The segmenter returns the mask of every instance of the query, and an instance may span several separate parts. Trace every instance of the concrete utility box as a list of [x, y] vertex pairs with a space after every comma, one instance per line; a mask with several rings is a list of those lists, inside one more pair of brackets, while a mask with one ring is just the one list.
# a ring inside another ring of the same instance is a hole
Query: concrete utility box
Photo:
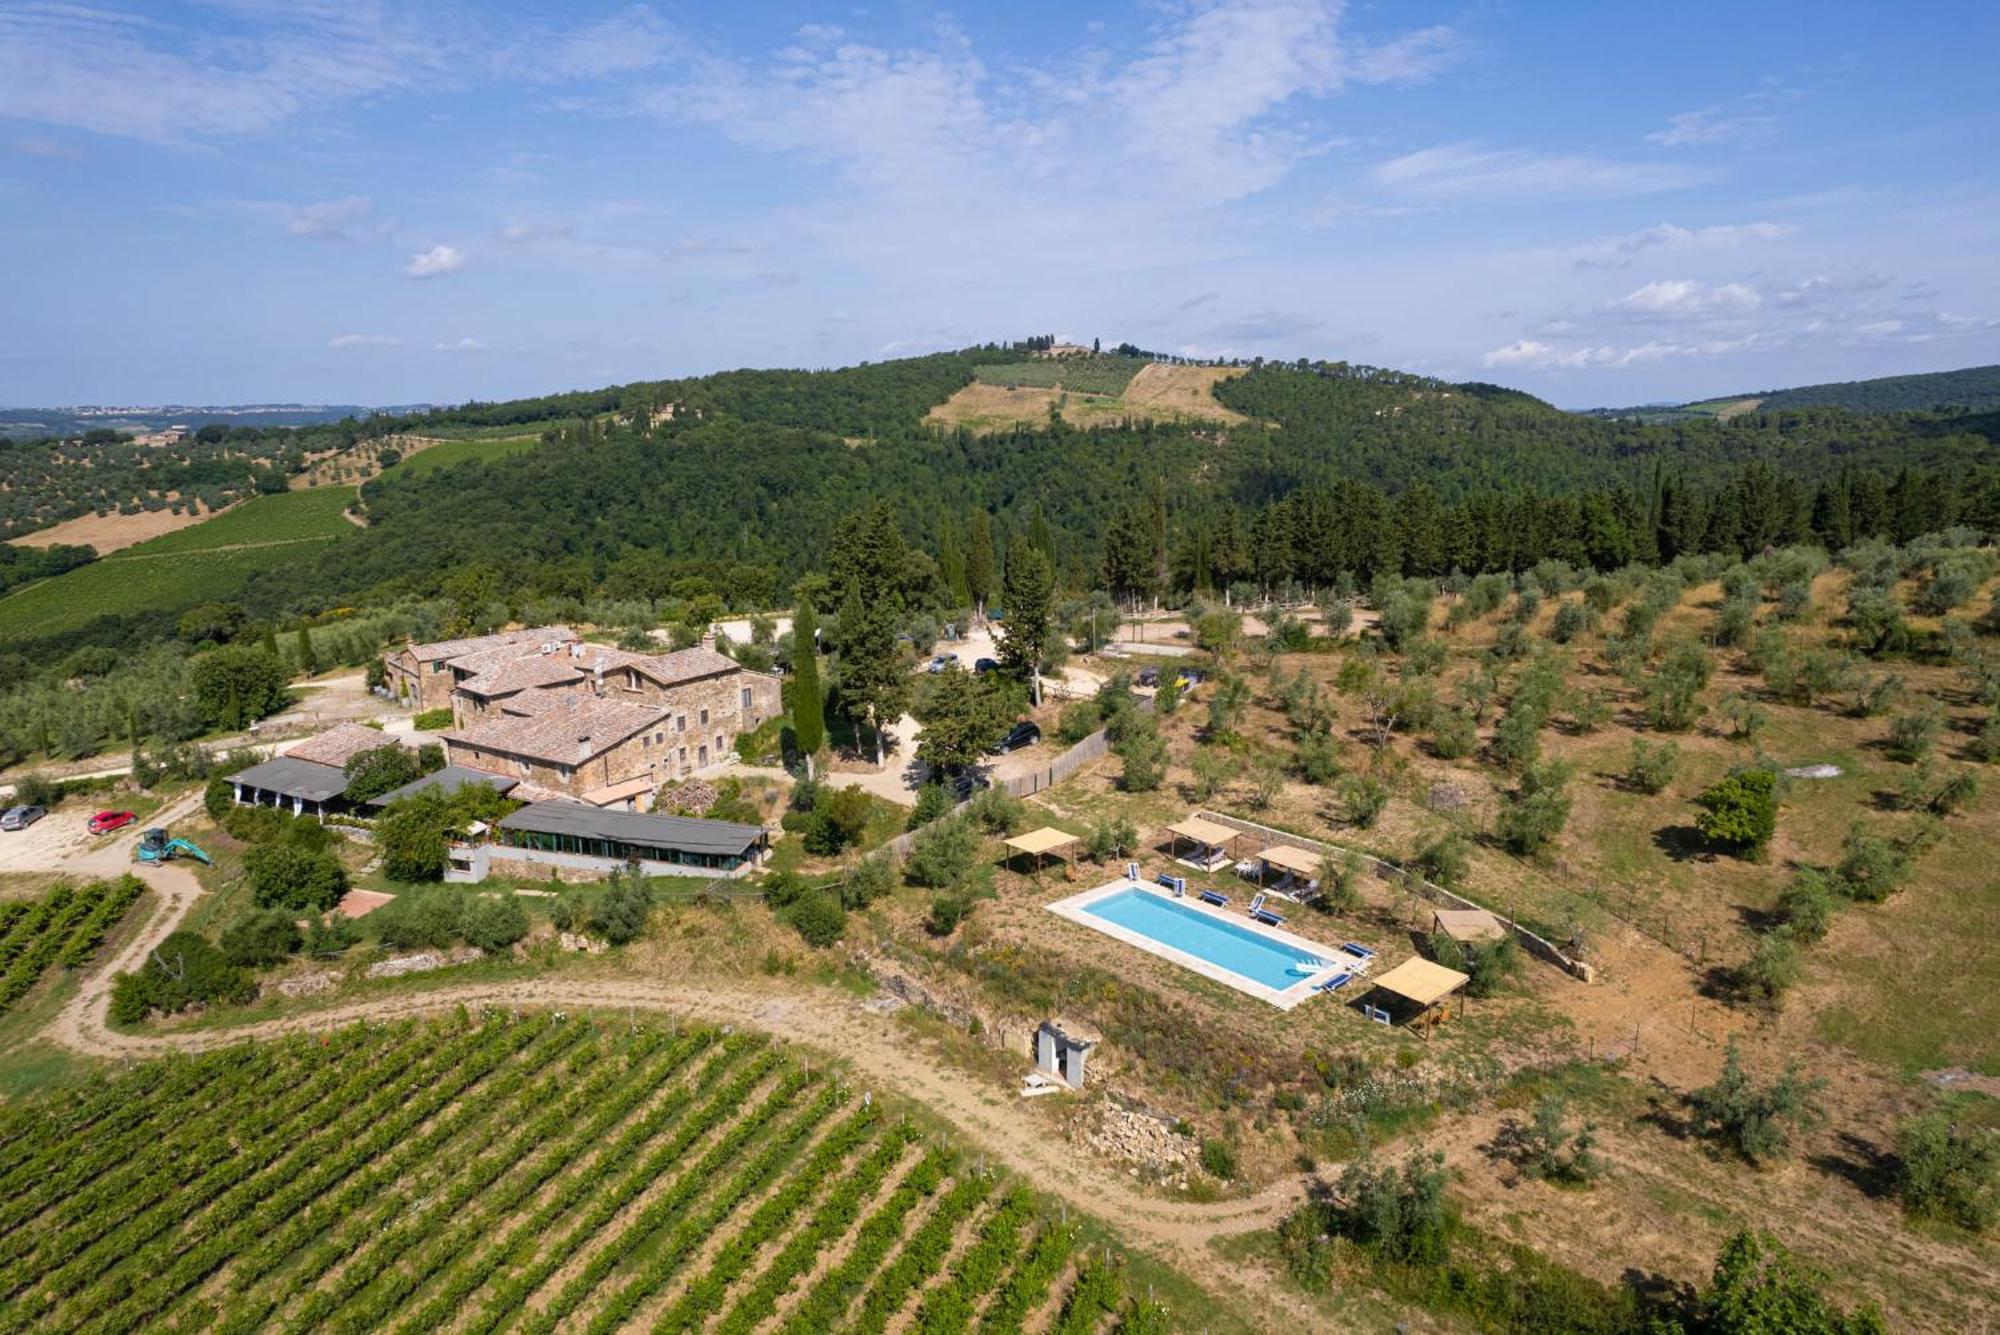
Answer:
[[1098, 1040], [1094, 1032], [1080, 1024], [1051, 1019], [1043, 1022], [1036, 1032], [1036, 1061], [1038, 1069], [1047, 1074], [1060, 1078], [1072, 1089], [1081, 1089], [1085, 1081], [1087, 1054]]

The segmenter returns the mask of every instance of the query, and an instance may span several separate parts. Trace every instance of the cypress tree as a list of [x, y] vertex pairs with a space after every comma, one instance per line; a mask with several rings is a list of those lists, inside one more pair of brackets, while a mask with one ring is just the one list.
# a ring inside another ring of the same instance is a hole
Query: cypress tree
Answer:
[[974, 510], [970, 523], [965, 562], [966, 582], [978, 620], [984, 620], [986, 605], [995, 585], [995, 561], [990, 518], [985, 510]]
[[280, 660], [281, 656], [273, 624], [267, 622], [264, 626], [262, 648], [273, 660]]
[[805, 760], [807, 778], [813, 777], [814, 756], [825, 746], [824, 702], [820, 680], [815, 640], [817, 626], [815, 612], [810, 599], [801, 598], [794, 616], [793, 627], [793, 674], [791, 694], [791, 709], [794, 733]]
[[1002, 661], [1011, 669], [1025, 674], [1035, 705], [1041, 704], [1040, 667], [1046, 657], [1050, 637], [1054, 575], [1048, 556], [1029, 539], [1017, 535], [1010, 548], [1004, 586], [1006, 620], [1001, 627], [999, 646]]
[[307, 627], [302, 625], [297, 632], [297, 649], [300, 671], [307, 676], [315, 675], [318, 670], [318, 664]]

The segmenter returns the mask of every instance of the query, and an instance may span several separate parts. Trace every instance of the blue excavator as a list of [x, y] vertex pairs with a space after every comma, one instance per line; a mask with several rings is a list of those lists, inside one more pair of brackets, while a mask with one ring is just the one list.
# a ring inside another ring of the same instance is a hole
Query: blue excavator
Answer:
[[144, 831], [135, 851], [136, 859], [142, 863], [154, 864], [166, 862], [182, 856], [191, 857], [205, 864], [210, 864], [212, 860], [199, 846], [183, 838], [171, 837], [167, 829], [155, 827]]

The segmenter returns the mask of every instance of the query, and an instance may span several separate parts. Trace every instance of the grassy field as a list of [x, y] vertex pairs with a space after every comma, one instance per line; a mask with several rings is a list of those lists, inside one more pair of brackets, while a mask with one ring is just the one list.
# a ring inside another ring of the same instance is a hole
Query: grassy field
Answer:
[[429, 473], [470, 461], [489, 461], [533, 448], [540, 443], [539, 435], [515, 435], [508, 436], [471, 436], [450, 439], [440, 444], [432, 445], [408, 457], [389, 472], [395, 474]]
[[1115, 396], [1122, 394], [1133, 379], [1148, 363], [1142, 358], [1094, 355], [1043, 359], [976, 367], [973, 375], [979, 383], [1005, 387], [1058, 388], [1081, 394]]
[[880, 1099], [866, 1100], [833, 1071], [748, 1035], [548, 1015], [375, 1024], [143, 1066], [78, 1094], [8, 1111], [0, 1158], [0, 1207], [15, 1225], [0, 1244], [0, 1331], [222, 1324], [226, 1331], [281, 1328], [493, 1331], [520, 1321], [530, 1330], [697, 1329], [752, 1331], [1039, 1329], [1168, 1328], [1116, 1251]]
[[[985, 434], [1018, 426], [1045, 427], [1053, 411], [1073, 427], [1085, 429], [1131, 421], [1211, 421], [1227, 424], [1247, 420], [1215, 399], [1212, 390], [1217, 381], [1242, 372], [1233, 368], [1137, 363], [1135, 359], [1105, 358], [1121, 364], [1110, 372], [1078, 371], [1079, 359], [1028, 362], [976, 368], [976, 379], [930, 411], [924, 420], [931, 425]], [[1136, 372], [1122, 364], [1131, 362]]]
[[196, 525], [154, 538], [87, 566], [18, 590], [0, 601], [0, 638], [60, 633], [84, 625], [97, 616], [136, 613], [157, 607], [181, 608], [205, 600], [227, 599], [254, 573], [294, 558], [300, 545], [340, 540], [357, 531], [342, 515], [354, 495], [350, 488], [328, 487], [261, 496]]

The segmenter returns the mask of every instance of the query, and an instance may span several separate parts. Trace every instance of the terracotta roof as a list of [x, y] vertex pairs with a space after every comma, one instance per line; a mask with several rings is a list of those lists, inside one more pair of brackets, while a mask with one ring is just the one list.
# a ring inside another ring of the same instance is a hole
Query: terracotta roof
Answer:
[[483, 650], [521, 643], [537, 644], [549, 641], [572, 641], [578, 638], [577, 632], [565, 626], [546, 626], [500, 632], [490, 635], [408, 645], [408, 650], [421, 662], [454, 659]]
[[582, 793], [582, 800], [591, 805], [601, 807], [651, 793], [660, 781], [655, 776], [646, 774]]
[[711, 648], [698, 646], [651, 657], [635, 657], [631, 665], [663, 685], [672, 685], [682, 681], [741, 670], [737, 662]]
[[326, 731], [293, 745], [283, 753], [290, 758], [341, 768], [355, 755], [390, 744], [404, 744], [380, 730], [353, 723], [341, 723]]
[[656, 706], [566, 694], [530, 715], [510, 714], [464, 730], [444, 733], [445, 741], [559, 765], [576, 765], [597, 755], [668, 716], [668, 711]]
[[[515, 657], [488, 668], [482, 668], [477, 675], [458, 684], [457, 688], [469, 694], [490, 697], [526, 690], [571, 684], [584, 679], [584, 670], [566, 655], [545, 655], [534, 653], [524, 657]], [[466, 660], [453, 660], [454, 668]]]

